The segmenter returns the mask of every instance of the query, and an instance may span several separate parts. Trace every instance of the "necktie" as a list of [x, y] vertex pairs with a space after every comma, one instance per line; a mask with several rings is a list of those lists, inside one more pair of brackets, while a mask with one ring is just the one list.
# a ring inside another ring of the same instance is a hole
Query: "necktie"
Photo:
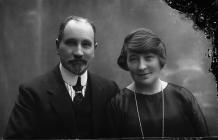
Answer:
[[74, 102], [77, 104], [82, 102], [80, 101], [84, 100], [83, 99], [82, 91], [83, 87], [81, 84], [81, 78], [82, 77], [78, 76], [77, 82], [75, 86], [73, 86], [73, 88], [75, 91], [75, 95], [73, 101]]

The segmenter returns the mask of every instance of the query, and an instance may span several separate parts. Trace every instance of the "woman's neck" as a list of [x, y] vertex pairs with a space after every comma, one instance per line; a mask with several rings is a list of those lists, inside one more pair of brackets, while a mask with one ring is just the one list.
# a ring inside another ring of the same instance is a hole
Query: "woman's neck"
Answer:
[[154, 94], [161, 91], [163, 87], [162, 86], [162, 82], [159, 78], [158, 80], [151, 84], [146, 85], [137, 83], [134, 83], [134, 89], [135, 91], [140, 93], [149, 95]]

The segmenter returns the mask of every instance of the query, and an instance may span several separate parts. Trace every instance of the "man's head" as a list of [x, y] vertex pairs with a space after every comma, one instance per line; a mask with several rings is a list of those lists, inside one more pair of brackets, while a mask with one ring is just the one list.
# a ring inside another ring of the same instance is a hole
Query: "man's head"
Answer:
[[89, 65], [90, 60], [94, 57], [94, 53], [96, 46], [97, 48], [97, 43], [95, 40], [95, 34], [96, 30], [94, 24], [87, 19], [81, 17], [72, 16], [68, 17], [67, 17], [65, 21], [61, 23], [58, 37], [56, 40], [56, 46], [57, 52], [60, 58], [60, 60], [64, 68], [65, 68], [74, 74], [79, 75], [83, 74], [87, 69]]

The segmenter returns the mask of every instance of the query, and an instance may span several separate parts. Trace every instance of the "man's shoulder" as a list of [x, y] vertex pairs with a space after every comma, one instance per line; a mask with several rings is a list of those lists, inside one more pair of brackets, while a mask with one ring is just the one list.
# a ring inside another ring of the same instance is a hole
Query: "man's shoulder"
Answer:
[[46, 86], [46, 84], [51, 82], [53, 81], [55, 77], [54, 74], [55, 76], [54, 72], [54, 68], [53, 70], [50, 70], [33, 78], [21, 83], [20, 85], [22, 86], [29, 87], [34, 87], [38, 88], [41, 87]]
[[100, 91], [104, 91], [104, 94], [99, 94], [102, 96], [106, 96], [104, 97], [109, 99], [114, 96], [118, 93], [119, 93], [119, 87], [116, 82], [110, 79], [105, 78], [99, 75], [91, 73], [89, 73], [90, 83], [93, 89], [95, 90], [95, 88], [98, 89], [105, 89], [103, 90], [98, 90]]
[[113, 80], [109, 79], [106, 78], [94, 73], [90, 72], [88, 74], [92, 81], [98, 82], [100, 84], [106, 84], [109, 83], [107, 84], [114, 83], [115, 83]]
[[119, 86], [117, 84], [114, 80], [105, 78], [99, 75], [92, 73], [89, 72], [89, 76], [91, 84], [93, 85], [93, 82], [95, 86], [106, 88], [108, 90], [116, 90], [116, 93], [119, 89]]

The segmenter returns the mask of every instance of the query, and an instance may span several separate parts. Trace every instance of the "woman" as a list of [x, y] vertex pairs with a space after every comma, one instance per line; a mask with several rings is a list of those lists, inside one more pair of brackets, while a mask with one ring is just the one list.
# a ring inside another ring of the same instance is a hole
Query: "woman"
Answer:
[[185, 137], [208, 136], [208, 131], [205, 119], [197, 102], [192, 93], [183, 87], [160, 80], [160, 73], [166, 62], [166, 51], [164, 43], [160, 39], [160, 38], [151, 31], [147, 29], [142, 28], [134, 31], [126, 36], [121, 53], [118, 59], [118, 65], [123, 69], [130, 72], [133, 82], [125, 88], [121, 90], [121, 92], [111, 100], [108, 111], [111, 122], [111, 130], [116, 137]]

